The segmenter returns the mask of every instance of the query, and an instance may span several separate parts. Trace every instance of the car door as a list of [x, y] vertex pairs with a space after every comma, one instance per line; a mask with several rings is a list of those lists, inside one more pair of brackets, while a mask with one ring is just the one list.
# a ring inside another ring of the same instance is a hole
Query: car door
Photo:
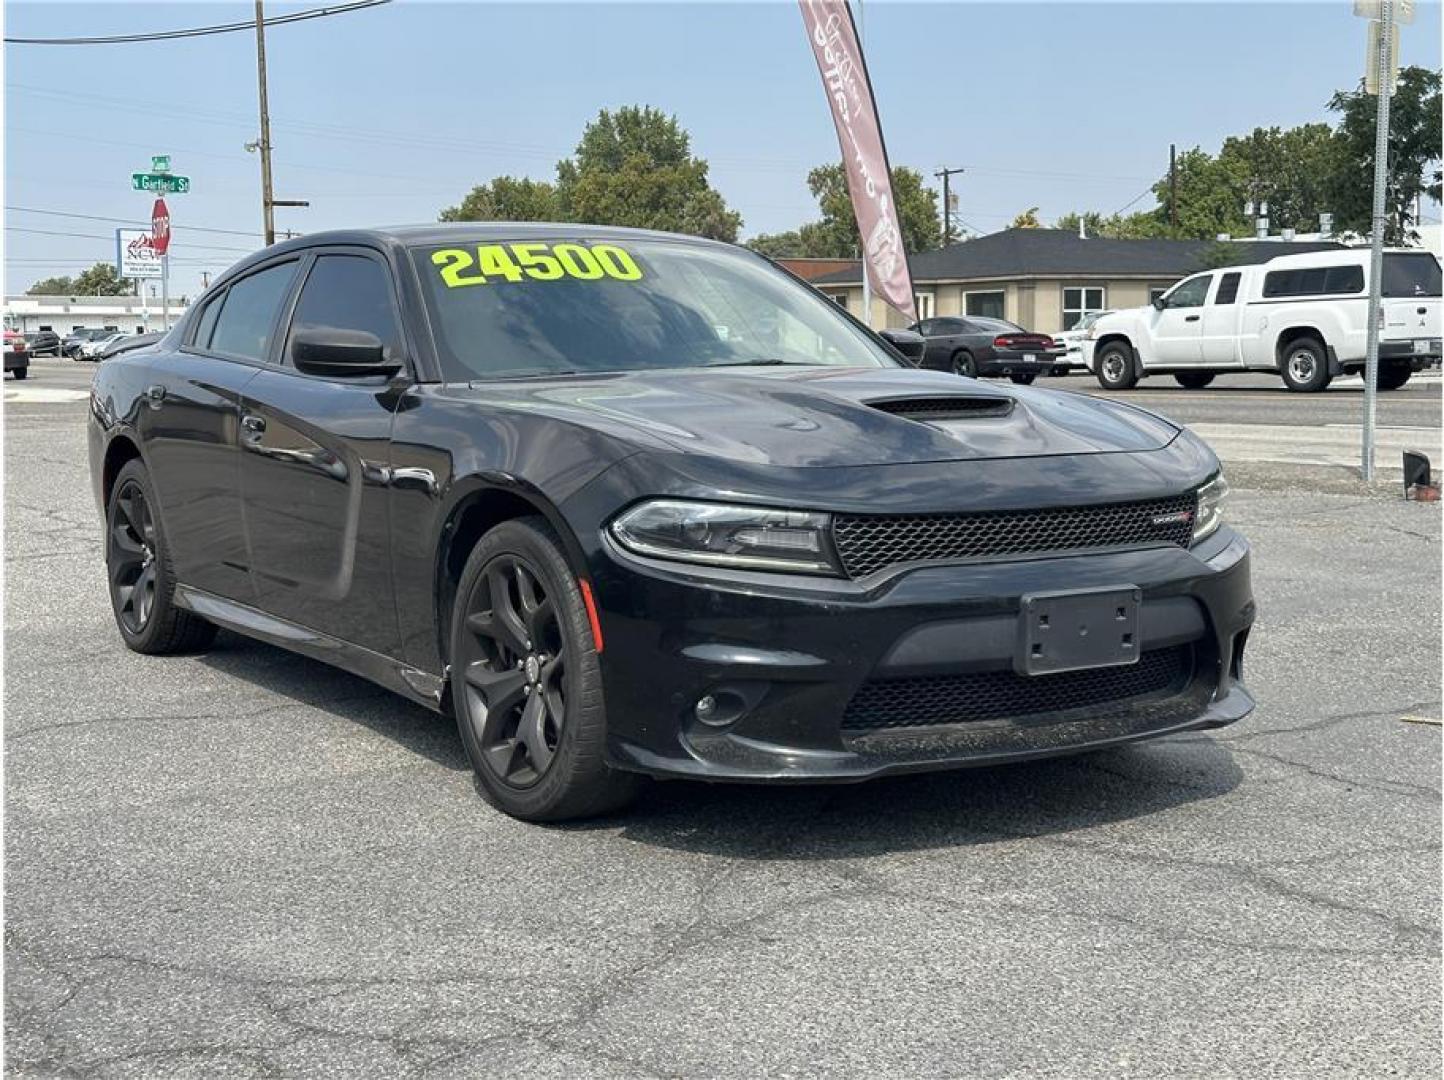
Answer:
[[1242, 275], [1241, 271], [1228, 271], [1220, 274], [1201, 312], [1200, 353], [1203, 364], [1209, 367], [1238, 368], [1242, 366], [1239, 334], [1240, 286]]
[[226, 598], [248, 603], [255, 599], [242, 518], [238, 435], [241, 396], [267, 352], [299, 264], [294, 258], [262, 267], [239, 278], [206, 301], [175, 351], [159, 352], [146, 367], [142, 401], [135, 424], [152, 481], [176, 577], [183, 583]]
[[248, 385], [241, 406], [241, 489], [252, 572], [261, 609], [299, 625], [388, 656], [398, 653], [397, 624], [390, 567], [388, 468], [392, 420], [409, 378], [315, 376], [298, 371], [291, 360], [292, 341], [303, 330], [365, 331], [377, 335], [392, 358], [406, 355], [392, 273], [380, 253], [361, 247], [316, 248], [301, 269], [301, 283], [275, 360]]
[[1146, 358], [1149, 364], [1163, 366], [1199, 366], [1203, 361], [1201, 348], [1202, 326], [1202, 311], [1213, 277], [1212, 273], [1205, 273], [1185, 280], [1162, 298], [1163, 308], [1155, 311], [1152, 331], [1153, 355]]

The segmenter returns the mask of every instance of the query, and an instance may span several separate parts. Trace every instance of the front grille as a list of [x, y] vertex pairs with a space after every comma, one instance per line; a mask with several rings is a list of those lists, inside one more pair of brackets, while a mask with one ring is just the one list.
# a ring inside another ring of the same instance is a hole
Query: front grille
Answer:
[[1116, 706], [1148, 696], [1175, 694], [1182, 690], [1193, 676], [1192, 645], [1144, 651], [1136, 664], [1034, 676], [1003, 670], [944, 676], [872, 680], [859, 687], [845, 710], [841, 728], [852, 731], [963, 723], [1028, 717], [1077, 709]]
[[895, 516], [837, 514], [833, 524], [834, 543], [848, 575], [857, 579], [898, 564], [922, 561], [963, 560], [1034, 553], [1074, 551], [1120, 546], [1166, 543], [1186, 547], [1191, 541], [1196, 495], [1189, 493], [1160, 499], [1102, 505], [972, 513]]
[[921, 398], [868, 402], [872, 408], [910, 419], [931, 420], [1005, 416], [1011, 412], [1013, 404], [1011, 399], [1002, 397], [940, 397], [936, 398]]

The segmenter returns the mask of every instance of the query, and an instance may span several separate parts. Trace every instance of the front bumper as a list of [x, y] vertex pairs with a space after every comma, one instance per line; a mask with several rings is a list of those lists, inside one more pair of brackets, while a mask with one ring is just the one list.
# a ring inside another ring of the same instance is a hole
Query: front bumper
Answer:
[[[608, 759], [617, 768], [665, 776], [752, 782], [854, 781], [891, 773], [961, 767], [1072, 753], [1191, 729], [1223, 726], [1245, 717], [1255, 704], [1241, 681], [1244, 644], [1255, 614], [1246, 541], [1226, 527], [1194, 550], [1164, 547], [913, 568], [876, 582], [717, 572], [638, 558], [605, 543], [592, 569], [606, 646], [601, 658], [609, 730]], [[1020, 597], [1025, 593], [1136, 584], [1142, 591], [1141, 651], [1178, 665], [1167, 686], [1115, 697], [1089, 695], [1088, 687], [1129, 685], [1131, 668], [1094, 669], [1102, 676], [1052, 684], [1069, 692], [1040, 693], [1043, 684], [1069, 675], [1021, 676], [1012, 671]], [[976, 715], [977, 695], [983, 687], [1003, 704], [981, 719], [948, 720], [948, 696]], [[706, 694], [722, 705], [712, 725], [697, 719], [695, 704]]]

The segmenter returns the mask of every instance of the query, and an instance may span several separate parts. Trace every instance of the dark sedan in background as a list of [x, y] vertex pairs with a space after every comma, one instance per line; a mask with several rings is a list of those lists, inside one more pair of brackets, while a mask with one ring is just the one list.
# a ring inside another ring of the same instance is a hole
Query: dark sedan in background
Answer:
[[61, 340], [59, 335], [52, 331], [41, 330], [26, 335], [28, 350], [32, 356], [60, 356]]
[[1020, 385], [1032, 383], [1036, 377], [1063, 373], [1062, 361], [1067, 350], [1047, 335], [1029, 332], [1007, 321], [978, 316], [949, 316], [921, 320], [910, 328], [927, 339], [922, 367], [973, 377], [1007, 376]]

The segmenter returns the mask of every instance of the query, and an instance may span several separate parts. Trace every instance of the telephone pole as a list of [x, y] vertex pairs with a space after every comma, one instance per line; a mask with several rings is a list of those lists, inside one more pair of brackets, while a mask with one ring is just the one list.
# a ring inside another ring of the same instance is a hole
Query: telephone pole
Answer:
[[274, 243], [273, 189], [272, 184], [271, 149], [268, 103], [263, 0], [255, 0], [255, 14], [257, 41], [257, 63], [259, 94], [260, 128], [259, 150], [261, 166], [264, 234], [267, 247]]
[[946, 246], [952, 242], [950, 193], [949, 180], [950, 176], [964, 173], [966, 169], [960, 168], [949, 169], [944, 167], [932, 175], [942, 178], [943, 190], [943, 215], [944, 219], [943, 234], [943, 245]]
[[1176, 232], [1178, 226], [1177, 201], [1176, 144], [1170, 144], [1169, 189], [1169, 200], [1170, 222], [1171, 228]]

